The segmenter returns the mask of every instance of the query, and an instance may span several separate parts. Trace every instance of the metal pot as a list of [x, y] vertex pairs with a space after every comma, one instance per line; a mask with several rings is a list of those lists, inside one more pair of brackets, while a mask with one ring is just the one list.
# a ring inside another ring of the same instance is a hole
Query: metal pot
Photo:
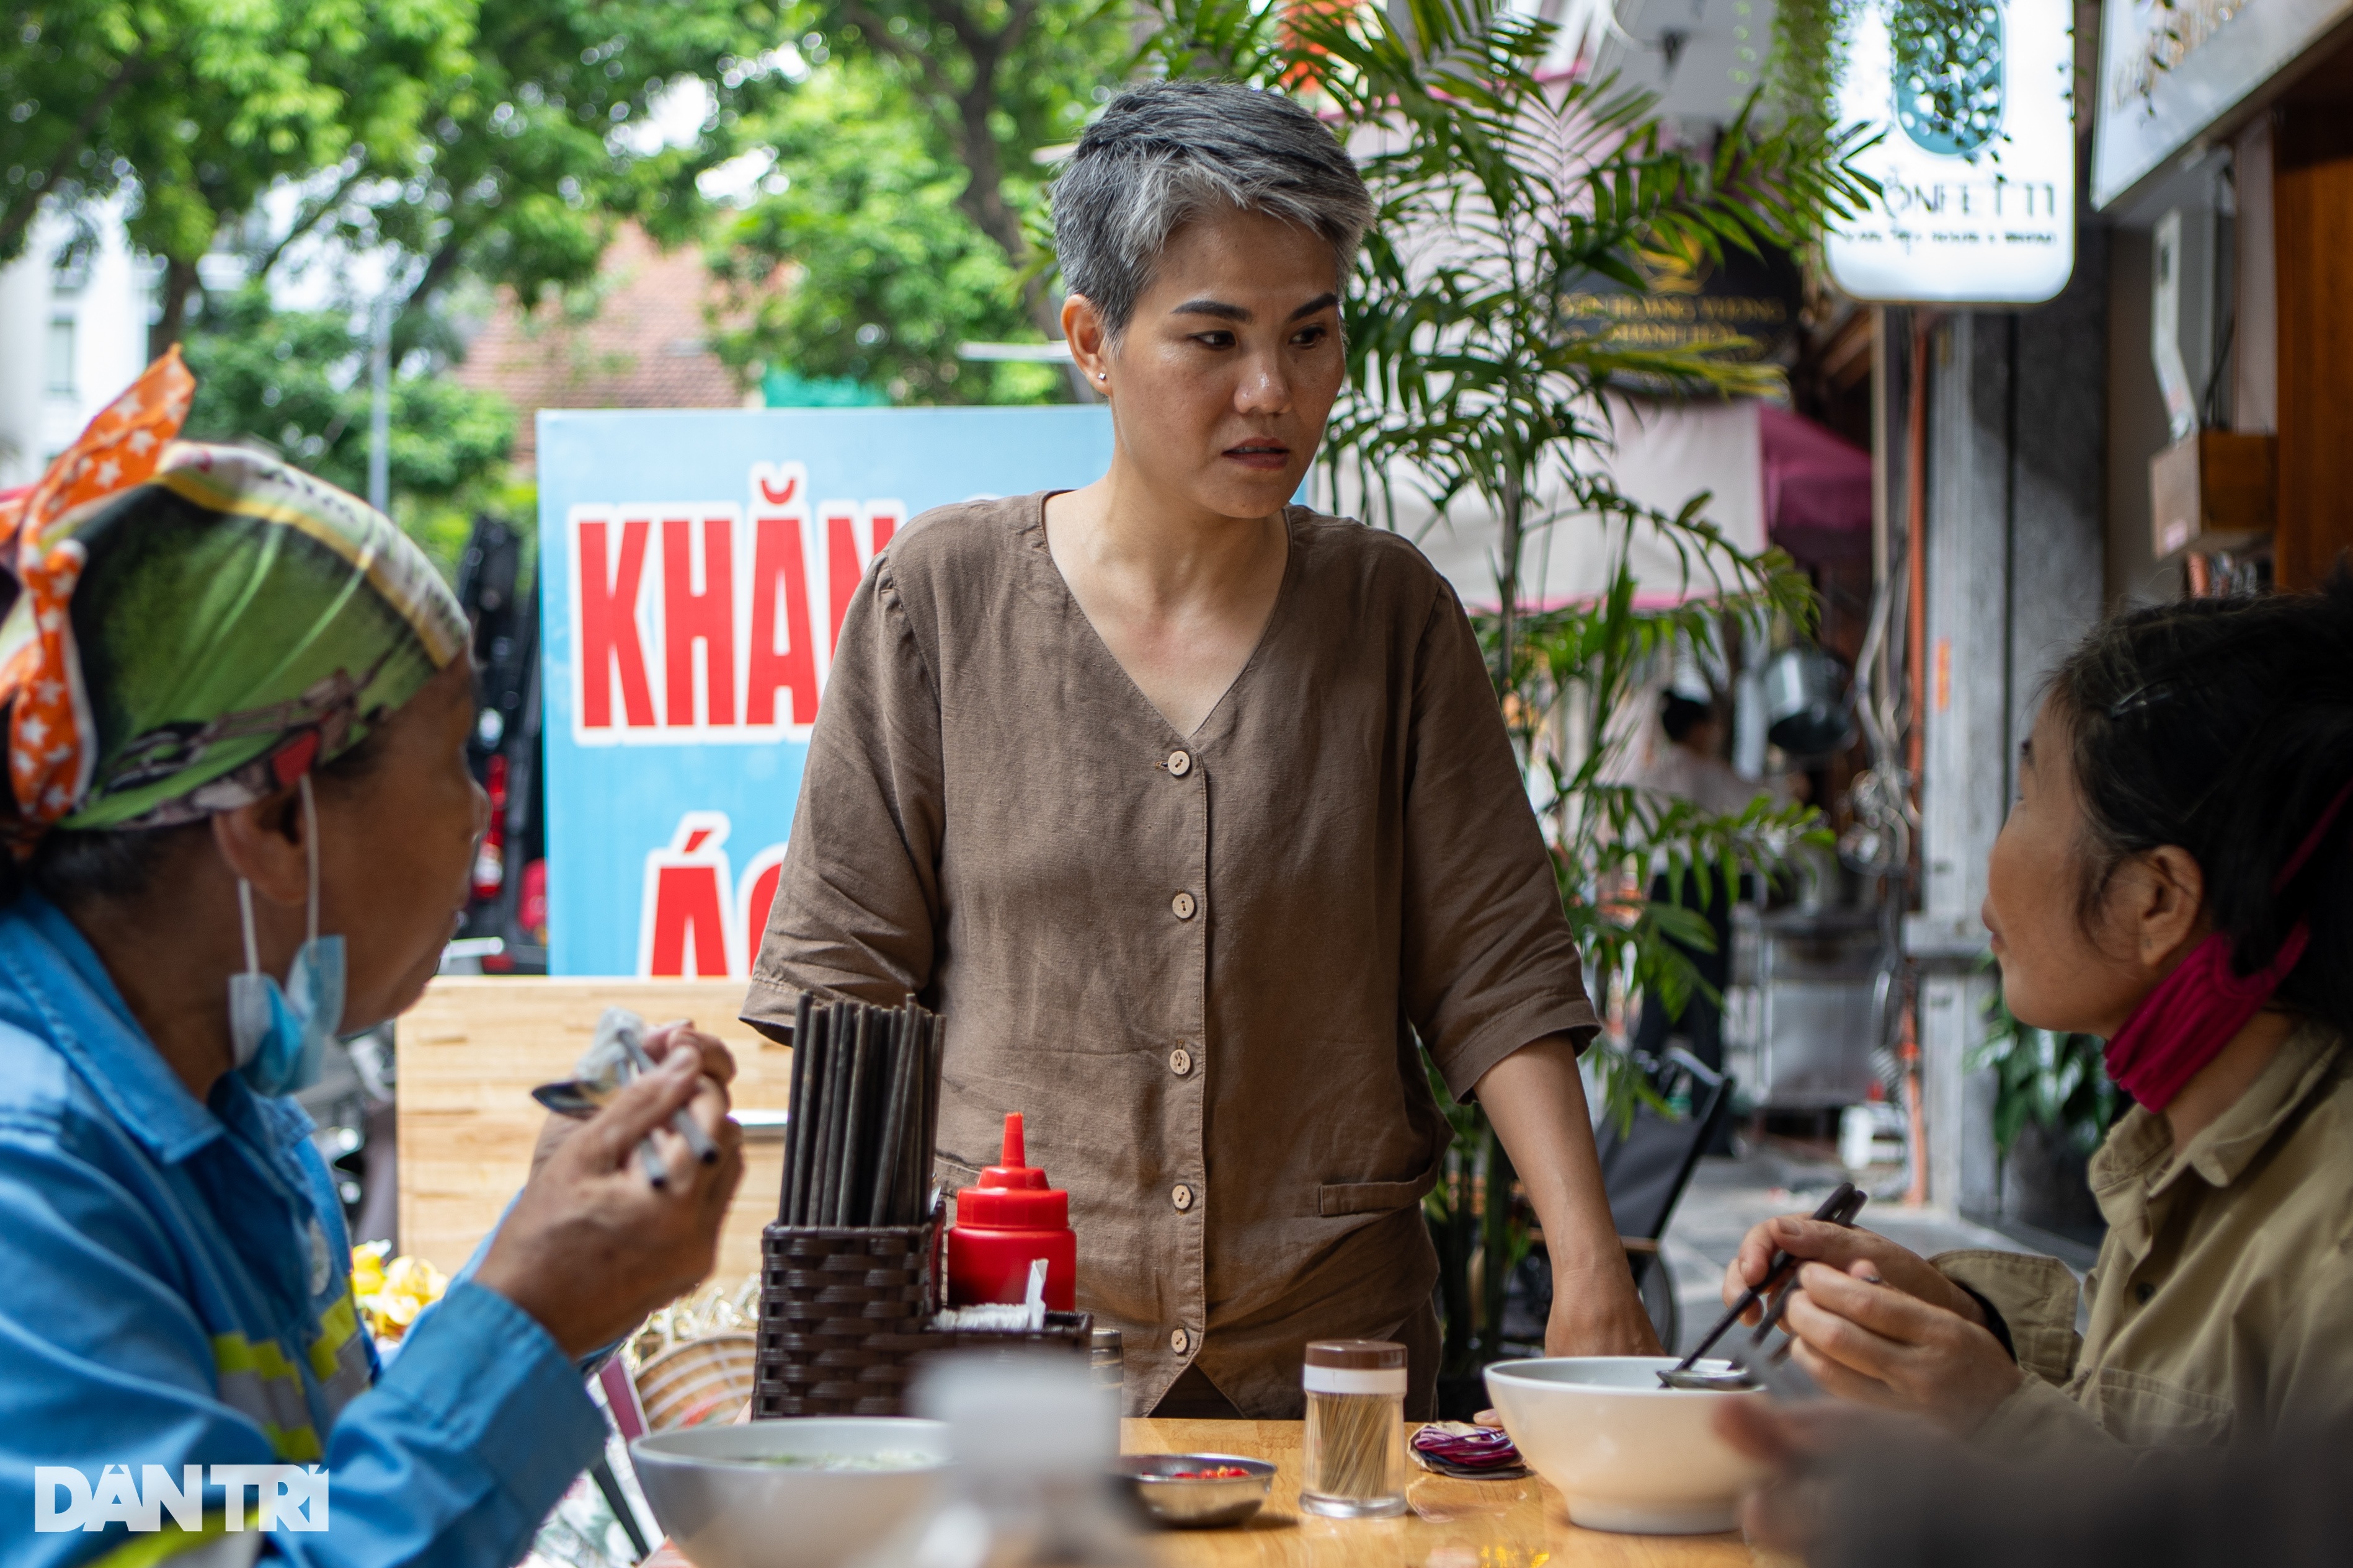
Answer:
[[1762, 674], [1768, 740], [1792, 757], [1820, 757], [1843, 749], [1852, 739], [1851, 701], [1844, 675], [1837, 662], [1817, 647], [1802, 644], [1786, 647], [1768, 660]]

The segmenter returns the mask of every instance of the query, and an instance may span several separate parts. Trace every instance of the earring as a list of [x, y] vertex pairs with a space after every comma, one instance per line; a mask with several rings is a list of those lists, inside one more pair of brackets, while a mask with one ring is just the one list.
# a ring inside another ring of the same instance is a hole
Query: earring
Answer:
[[1097, 374], [1098, 381], [1103, 381], [1107, 380], [1107, 373], [1098, 372]]

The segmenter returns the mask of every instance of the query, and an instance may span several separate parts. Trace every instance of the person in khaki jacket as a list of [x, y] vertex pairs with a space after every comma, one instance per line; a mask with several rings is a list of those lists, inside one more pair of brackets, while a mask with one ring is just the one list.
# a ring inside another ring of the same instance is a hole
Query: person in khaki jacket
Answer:
[[1984, 913], [2010, 1008], [2024, 1023], [2105, 1037], [2108, 1071], [2137, 1100], [2092, 1160], [2089, 1178], [2111, 1228], [2090, 1276], [2088, 1331], [2078, 1336], [2075, 1283], [2056, 1260], [1985, 1250], [1922, 1258], [1877, 1236], [1785, 1216], [1756, 1227], [1725, 1275], [1726, 1300], [1763, 1276], [1777, 1245], [1805, 1259], [1786, 1317], [1799, 1363], [1831, 1394], [1920, 1415], [2023, 1461], [2053, 1448], [2209, 1446], [2342, 1422], [2353, 1410], [2353, 1085], [2345, 1046], [2353, 993], [2353, 580], [2341, 572], [2322, 593], [2171, 604], [2114, 619], [2089, 635], [2054, 675], [2019, 770], [2019, 797], [1991, 854]]

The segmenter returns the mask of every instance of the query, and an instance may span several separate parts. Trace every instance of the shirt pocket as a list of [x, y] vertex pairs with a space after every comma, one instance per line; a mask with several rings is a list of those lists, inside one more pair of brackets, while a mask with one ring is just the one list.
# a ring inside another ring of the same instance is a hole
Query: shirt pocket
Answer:
[[1325, 1183], [1317, 1187], [1318, 1213], [1323, 1218], [1389, 1212], [1411, 1206], [1434, 1188], [1440, 1170], [1436, 1162], [1420, 1174], [1408, 1180]]
[[2221, 1447], [2231, 1442], [2235, 1427], [2235, 1403], [2144, 1373], [2106, 1366], [2094, 1374], [2094, 1413], [2105, 1429], [2127, 1446], [2145, 1447]]

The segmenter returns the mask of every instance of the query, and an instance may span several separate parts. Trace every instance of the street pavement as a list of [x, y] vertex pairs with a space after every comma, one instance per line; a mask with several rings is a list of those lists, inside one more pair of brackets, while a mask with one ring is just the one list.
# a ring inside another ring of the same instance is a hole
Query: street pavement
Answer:
[[[1771, 1139], [1732, 1158], [1704, 1158], [1668, 1226], [1661, 1249], [1676, 1285], [1681, 1332], [1677, 1353], [1687, 1353], [1722, 1313], [1722, 1277], [1749, 1227], [1778, 1215], [1812, 1212], [1850, 1173], [1834, 1161], [1786, 1140]], [[1902, 1168], [1878, 1165], [1854, 1178], [1873, 1197], [1857, 1222], [1924, 1256], [1957, 1248], [1982, 1247], [2030, 1252], [2037, 1248], [1937, 1206], [1909, 1208], [1902, 1202]]]

